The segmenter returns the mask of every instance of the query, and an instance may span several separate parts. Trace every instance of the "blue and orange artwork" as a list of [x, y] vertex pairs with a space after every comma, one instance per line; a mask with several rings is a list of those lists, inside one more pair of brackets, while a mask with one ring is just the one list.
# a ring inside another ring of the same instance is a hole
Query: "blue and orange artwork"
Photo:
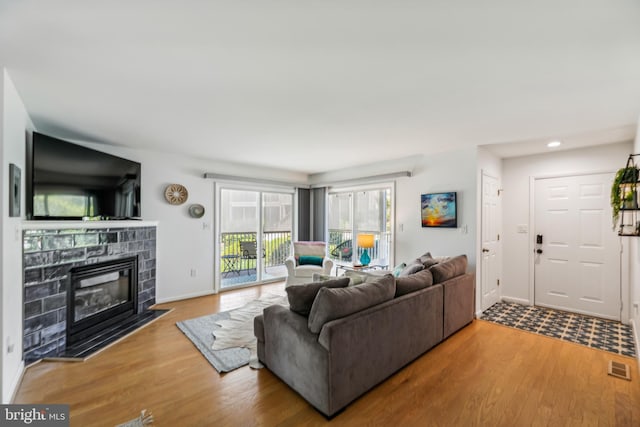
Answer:
[[449, 227], [453, 228], [457, 227], [456, 198], [456, 192], [421, 194], [421, 213], [422, 227]]

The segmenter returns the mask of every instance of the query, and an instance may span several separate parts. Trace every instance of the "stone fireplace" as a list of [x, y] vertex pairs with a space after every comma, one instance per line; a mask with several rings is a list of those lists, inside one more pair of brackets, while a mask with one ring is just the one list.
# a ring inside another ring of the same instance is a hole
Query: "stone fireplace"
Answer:
[[[61, 228], [75, 225], [60, 223], [40, 228], [25, 228], [23, 233], [24, 293], [24, 316], [23, 351], [25, 363], [29, 363], [48, 357], [64, 357], [68, 347], [89, 338], [102, 330], [139, 313], [145, 312], [155, 303], [156, 227], [143, 222], [126, 222], [126, 226], [119, 226], [120, 222], [91, 224], [74, 223], [77, 228]], [[40, 225], [36, 222], [29, 227]]]

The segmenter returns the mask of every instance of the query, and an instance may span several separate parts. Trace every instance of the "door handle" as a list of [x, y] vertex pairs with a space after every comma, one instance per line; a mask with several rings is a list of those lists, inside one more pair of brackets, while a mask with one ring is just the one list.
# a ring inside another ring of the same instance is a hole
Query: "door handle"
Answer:
[[489, 252], [489, 249], [484, 248], [483, 247], [482, 252], [485, 253]]
[[541, 249], [537, 249], [536, 252], [538, 254], [542, 254], [543, 252], [543, 250]]

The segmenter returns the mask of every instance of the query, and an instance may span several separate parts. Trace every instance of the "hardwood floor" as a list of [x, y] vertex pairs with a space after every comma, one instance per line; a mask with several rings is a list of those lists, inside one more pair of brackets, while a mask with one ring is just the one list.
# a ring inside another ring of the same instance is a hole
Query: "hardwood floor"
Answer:
[[[636, 360], [481, 321], [474, 322], [354, 402], [329, 422], [267, 369], [255, 370], [245, 367], [223, 375], [218, 374], [175, 325], [177, 321], [238, 307], [264, 293], [283, 292], [283, 283], [234, 291], [158, 306], [175, 309], [157, 321], [82, 363], [43, 362], [30, 367], [25, 374], [14, 403], [70, 403], [72, 426], [113, 426], [136, 417], [143, 408], [153, 412], [156, 426], [312, 426], [329, 424], [339, 426], [381, 425], [424, 426], [522, 426], [526, 425], [553, 426], [640, 426], [640, 380]], [[611, 359], [630, 364], [632, 372], [631, 382], [606, 375], [607, 362]]]

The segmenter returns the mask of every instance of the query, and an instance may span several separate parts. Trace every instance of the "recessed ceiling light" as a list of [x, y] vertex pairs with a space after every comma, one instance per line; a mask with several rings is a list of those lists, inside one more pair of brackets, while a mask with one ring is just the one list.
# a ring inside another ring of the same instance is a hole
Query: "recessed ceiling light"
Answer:
[[547, 147], [551, 148], [555, 148], [561, 145], [561, 142], [559, 141], [552, 141], [547, 144]]

